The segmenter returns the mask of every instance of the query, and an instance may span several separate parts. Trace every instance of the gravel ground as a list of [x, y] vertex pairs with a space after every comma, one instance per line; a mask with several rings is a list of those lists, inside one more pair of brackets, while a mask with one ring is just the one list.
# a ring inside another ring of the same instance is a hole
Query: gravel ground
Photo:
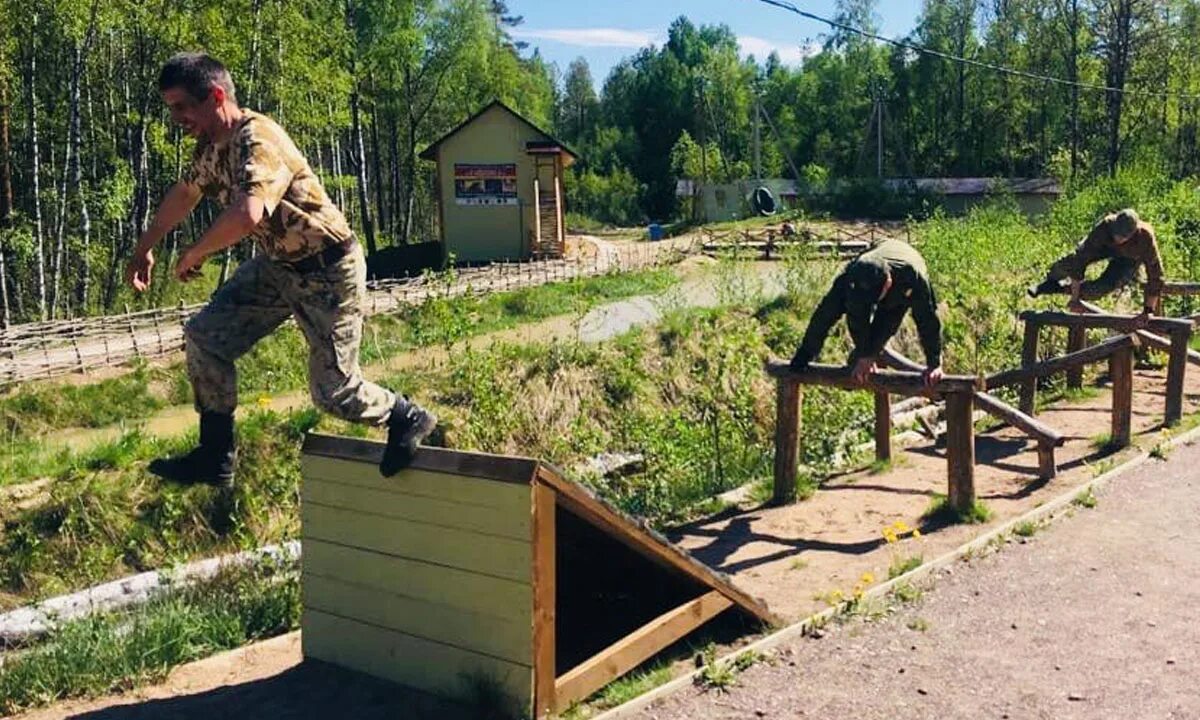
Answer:
[[1095, 509], [1077, 509], [1027, 538], [1015, 538], [1000, 551], [938, 572], [921, 599], [901, 607], [885, 619], [868, 622], [856, 619], [826, 628], [821, 638], [803, 638], [787, 643], [764, 662], [747, 669], [729, 691], [691, 689], [656, 702], [636, 717], [656, 720], [760, 718], [870, 719], [875, 718], [1200, 718], [1200, 480], [1200, 444], [1176, 450], [1166, 462], [1150, 461], [1101, 492]]

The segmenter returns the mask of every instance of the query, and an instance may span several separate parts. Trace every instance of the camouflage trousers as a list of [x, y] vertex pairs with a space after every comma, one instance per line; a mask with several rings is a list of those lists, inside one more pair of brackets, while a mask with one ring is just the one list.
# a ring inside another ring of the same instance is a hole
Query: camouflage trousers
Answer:
[[237, 406], [236, 360], [292, 316], [308, 343], [309, 387], [315, 405], [341, 419], [375, 425], [387, 423], [396, 396], [389, 390], [364, 380], [359, 363], [366, 290], [366, 267], [362, 249], [355, 242], [354, 249], [333, 265], [303, 274], [262, 254], [241, 265], [229, 280], [214, 293], [208, 305], [185, 325], [187, 370], [194, 390], [196, 410], [231, 414]]
[[1082, 280], [1080, 298], [1089, 301], [1102, 298], [1125, 287], [1137, 279], [1140, 263], [1133, 259], [1117, 256], [1083, 254], [1077, 251], [1056, 261], [1051, 267], [1046, 276], [1047, 287], [1042, 292], [1057, 293], [1069, 293], [1069, 286], [1057, 284], [1071, 277], [1083, 278], [1087, 267], [1092, 263], [1107, 260], [1108, 264], [1100, 275], [1092, 280]]

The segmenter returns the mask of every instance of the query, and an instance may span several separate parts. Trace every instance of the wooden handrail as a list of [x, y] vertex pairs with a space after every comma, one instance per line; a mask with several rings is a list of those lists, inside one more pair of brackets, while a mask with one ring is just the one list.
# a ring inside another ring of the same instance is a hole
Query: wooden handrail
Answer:
[[946, 376], [931, 388], [925, 388], [921, 372], [886, 370], [874, 370], [865, 383], [856, 382], [851, 376], [849, 367], [818, 364], [810, 364], [805, 371], [793, 370], [786, 361], [772, 359], [766, 363], [766, 372], [773, 378], [790, 381], [800, 385], [815, 385], [854, 390], [865, 390], [903, 395], [943, 394], [961, 392], [973, 393], [986, 388], [982, 379], [971, 376]]
[[1158, 317], [1151, 317], [1147, 328], [1136, 328], [1134, 316], [1091, 313], [1082, 314], [1054, 311], [1024, 311], [1018, 316], [1022, 321], [1043, 326], [1095, 329], [1108, 329], [1127, 333], [1131, 333], [1141, 329], [1147, 329], [1169, 333], [1191, 328], [1193, 324], [1188, 320]]
[[1166, 282], [1163, 286], [1163, 295], [1180, 296], [1189, 296], [1200, 295], [1200, 283], [1194, 282]]
[[994, 388], [1016, 384], [1073, 368], [1103, 360], [1123, 349], [1140, 346], [1141, 342], [1135, 333], [1110, 338], [1098, 344], [1070, 354], [1048, 359], [1028, 366], [999, 372], [988, 376], [986, 381], [987, 387]]

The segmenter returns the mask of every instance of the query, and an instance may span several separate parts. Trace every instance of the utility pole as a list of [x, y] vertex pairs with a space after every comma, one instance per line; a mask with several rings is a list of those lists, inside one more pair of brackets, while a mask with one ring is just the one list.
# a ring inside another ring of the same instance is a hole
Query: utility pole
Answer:
[[754, 96], [754, 105], [753, 142], [754, 158], [756, 182], [761, 184], [762, 180], [761, 147], [761, 135], [760, 131], [761, 121], [761, 113], [759, 102], [758, 94], [756, 89]]

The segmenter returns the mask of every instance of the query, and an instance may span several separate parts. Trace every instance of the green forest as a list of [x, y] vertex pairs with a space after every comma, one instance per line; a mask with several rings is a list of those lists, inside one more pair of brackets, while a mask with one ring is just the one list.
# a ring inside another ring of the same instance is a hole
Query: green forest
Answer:
[[[123, 263], [161, 196], [189, 160], [192, 143], [170, 124], [154, 83], [163, 60], [181, 50], [205, 49], [231, 67], [241, 104], [273, 115], [291, 133], [359, 233], [368, 251], [436, 238], [432, 164], [417, 159], [422, 149], [492, 99], [499, 99], [572, 146], [582, 158], [566, 181], [572, 216], [621, 225], [678, 219], [684, 211], [675, 190], [679, 177], [724, 181], [754, 176], [755, 117], [762, 119], [761, 164], [765, 176], [791, 177], [818, 194], [837, 180], [872, 177], [879, 171], [873, 137], [883, 139], [882, 169], [888, 177], [1052, 176], [1076, 184], [1134, 166], [1164, 177], [1181, 178], [1197, 172], [1200, 86], [1195, 59], [1200, 41], [1200, 4], [1192, 0], [925, 0], [915, 28], [900, 46], [831, 27], [800, 67], [784, 66], [777, 57], [743, 57], [729, 27], [674, 20], [663, 43], [622, 60], [606, 78], [594, 78], [584, 57], [561, 69], [512, 37], [522, 9], [513, 0], [0, 0], [0, 315], [5, 324], [110, 312], [136, 301], [122, 286]], [[199, 236], [215, 209], [206, 205], [165, 243], [157, 271], [166, 275], [179, 248]], [[845, 26], [874, 32], [877, 0], [839, 0], [837, 20]], [[139, 304], [178, 303], [183, 287], [160, 280]], [[795, 23], [797, 40], [812, 27], [780, 8], [779, 23]], [[241, 248], [225, 254], [221, 277], [236, 263]], [[914, 47], [971, 60], [958, 63]], [[871, 124], [877, 106], [884, 124]]]

